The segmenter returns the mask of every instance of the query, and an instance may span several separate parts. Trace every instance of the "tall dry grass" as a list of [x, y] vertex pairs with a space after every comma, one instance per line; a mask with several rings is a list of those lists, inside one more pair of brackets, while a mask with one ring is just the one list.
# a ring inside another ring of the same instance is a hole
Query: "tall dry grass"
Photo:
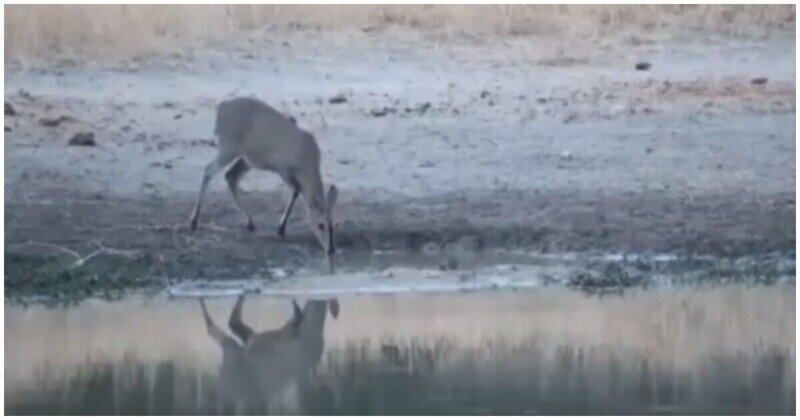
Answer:
[[118, 58], [176, 47], [199, 46], [207, 42], [228, 42], [247, 37], [249, 32], [263, 30], [267, 25], [293, 23], [329, 29], [352, 27], [381, 27], [397, 25], [415, 28], [488, 33], [507, 35], [556, 34], [561, 36], [610, 33], [621, 29], [655, 29], [660, 28], [695, 29], [728, 34], [759, 33], [776, 29], [790, 29], [794, 27], [795, 5], [460, 5], [229, 5], [10, 5], [5, 8], [5, 58], [7, 62], [35, 58], [50, 60], [63, 56], [88, 59]]

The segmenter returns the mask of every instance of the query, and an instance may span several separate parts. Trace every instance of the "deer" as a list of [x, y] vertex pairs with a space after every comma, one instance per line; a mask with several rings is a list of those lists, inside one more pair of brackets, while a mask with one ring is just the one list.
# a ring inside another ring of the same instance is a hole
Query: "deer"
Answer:
[[237, 412], [246, 410], [266, 412], [271, 402], [296, 383], [301, 391], [305, 390], [322, 356], [324, 348], [323, 336], [325, 321], [328, 310], [334, 318], [338, 318], [339, 308], [337, 300], [307, 300], [302, 310], [292, 299], [293, 315], [281, 327], [270, 331], [256, 332], [242, 321], [242, 314], [245, 295], [240, 294], [231, 312], [228, 324], [233, 336], [227, 334], [215, 324], [207, 309], [204, 299], [199, 299], [208, 335], [219, 344], [223, 352], [222, 362], [219, 368], [220, 388], [223, 402], [233, 402]]
[[286, 226], [296, 200], [301, 193], [306, 206], [306, 219], [308, 226], [328, 256], [335, 254], [333, 208], [338, 198], [338, 191], [335, 185], [330, 185], [326, 195], [320, 172], [320, 151], [315, 138], [312, 134], [300, 128], [294, 118], [278, 111], [258, 99], [247, 97], [237, 97], [222, 102], [218, 105], [214, 133], [218, 140], [217, 155], [204, 169], [200, 191], [190, 219], [190, 229], [193, 233], [197, 228], [203, 200], [210, 181], [221, 171], [227, 167], [225, 178], [236, 205], [245, 215], [247, 231], [254, 232], [255, 228], [251, 214], [239, 199], [238, 186], [243, 176], [252, 169], [271, 171], [278, 174], [291, 190], [291, 196], [279, 222], [277, 233], [279, 237], [285, 237]]

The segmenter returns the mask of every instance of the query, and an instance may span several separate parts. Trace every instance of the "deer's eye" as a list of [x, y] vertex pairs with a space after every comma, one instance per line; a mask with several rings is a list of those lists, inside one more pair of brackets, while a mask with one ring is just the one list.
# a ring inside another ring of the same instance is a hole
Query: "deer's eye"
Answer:
[[318, 229], [321, 231], [324, 231], [325, 229], [325, 225], [323, 223], [319, 223], [318, 225]]

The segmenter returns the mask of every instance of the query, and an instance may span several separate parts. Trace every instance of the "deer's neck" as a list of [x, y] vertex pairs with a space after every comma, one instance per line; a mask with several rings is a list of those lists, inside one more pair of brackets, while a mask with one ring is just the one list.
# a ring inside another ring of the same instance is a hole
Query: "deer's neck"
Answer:
[[320, 174], [318, 170], [314, 170], [302, 176], [298, 180], [301, 185], [301, 191], [304, 197], [305, 202], [309, 208], [313, 208], [320, 211], [324, 211], [326, 206], [324, 190]]

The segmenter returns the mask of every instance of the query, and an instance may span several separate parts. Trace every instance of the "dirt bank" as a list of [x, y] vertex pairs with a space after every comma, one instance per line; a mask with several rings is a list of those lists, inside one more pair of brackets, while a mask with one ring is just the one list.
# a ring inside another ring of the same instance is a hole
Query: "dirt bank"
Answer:
[[[278, 268], [290, 273], [317, 264], [319, 253], [302, 224], [302, 210], [293, 215], [287, 240], [275, 237], [276, 223], [288, 193], [273, 174], [252, 174], [243, 182], [246, 203], [256, 216], [258, 232], [247, 233], [221, 178], [214, 181], [199, 231], [191, 235], [184, 229], [199, 185], [202, 169], [214, 156], [213, 113], [217, 101], [235, 95], [256, 95], [298, 118], [298, 124], [317, 134], [323, 153], [323, 176], [340, 187], [340, 247], [345, 270], [374, 265], [375, 254], [390, 251], [429, 256], [415, 262], [435, 268], [465, 248], [472, 255], [500, 251], [538, 253], [663, 253], [725, 257], [753, 257], [778, 254], [794, 261], [795, 227], [795, 93], [794, 33], [780, 33], [764, 38], [723, 38], [690, 33], [646, 33], [600, 37], [575, 45], [549, 37], [446, 37], [399, 29], [380, 32], [293, 29], [252, 40], [247, 48], [192, 49], [101, 65], [67, 63], [41, 68], [6, 67], [6, 99], [15, 109], [5, 120], [6, 297], [53, 291], [124, 289], [131, 285], [161, 284], [168, 278], [270, 278]], [[75, 132], [94, 132], [97, 146], [67, 146]], [[638, 62], [651, 63], [648, 71], [635, 70]], [[343, 104], [329, 101], [335, 95], [345, 96]]]

